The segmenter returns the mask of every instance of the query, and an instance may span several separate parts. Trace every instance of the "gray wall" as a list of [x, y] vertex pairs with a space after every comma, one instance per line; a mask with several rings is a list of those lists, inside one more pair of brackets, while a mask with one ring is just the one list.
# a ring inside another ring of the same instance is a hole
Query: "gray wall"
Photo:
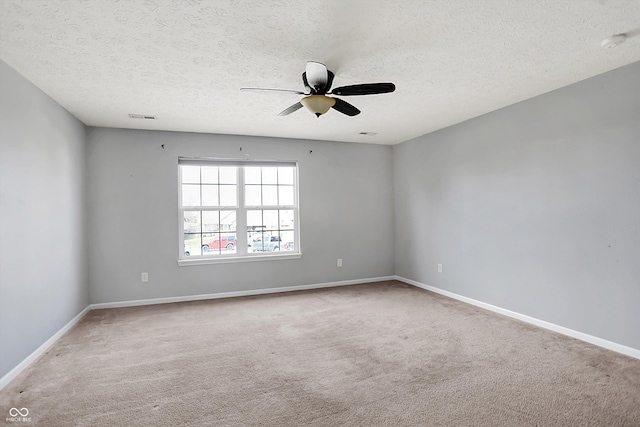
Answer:
[[[89, 210], [89, 261], [91, 302], [96, 303], [270, 288], [394, 275], [392, 153], [390, 146], [283, 139], [99, 128], [88, 128]], [[247, 155], [252, 159], [271, 160], [297, 160], [299, 164], [301, 244], [303, 258], [294, 260], [178, 267], [178, 203], [177, 164], [178, 156], [196, 157], [242, 158]], [[149, 283], [141, 283], [139, 274], [144, 271], [149, 272]], [[336, 258], [343, 258], [344, 267], [336, 268]]]
[[[394, 147], [394, 167], [397, 275], [631, 347], [640, 349], [640, 129], [640, 62], [630, 65], [399, 145]], [[437, 273], [437, 263], [443, 263], [443, 274]]]
[[0, 378], [7, 373], [89, 305], [86, 244], [85, 127], [63, 108], [7, 65], [0, 60]]
[[[393, 147], [329, 142], [95, 128], [86, 128], [51, 99], [0, 60], [0, 377], [7, 373], [88, 305], [90, 290], [92, 303], [259, 289], [385, 276], [394, 274], [639, 349], [640, 256], [640, 62]], [[251, 159], [299, 160], [302, 258], [297, 260], [177, 267], [177, 156], [243, 157], [247, 153]], [[139, 283], [142, 270], [150, 272], [150, 283]], [[336, 258], [344, 258], [344, 267], [336, 268]], [[437, 274], [436, 263], [444, 264], [444, 273]]]

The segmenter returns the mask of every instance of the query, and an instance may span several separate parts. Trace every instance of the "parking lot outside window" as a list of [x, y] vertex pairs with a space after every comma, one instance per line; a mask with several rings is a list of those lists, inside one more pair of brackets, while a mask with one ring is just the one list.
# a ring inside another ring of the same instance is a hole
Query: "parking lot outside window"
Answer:
[[272, 257], [276, 258], [289, 254], [300, 254], [299, 245], [297, 166], [296, 162], [266, 162], [226, 161], [202, 159], [181, 159], [179, 161], [179, 200], [180, 238], [179, 261], [244, 259]]

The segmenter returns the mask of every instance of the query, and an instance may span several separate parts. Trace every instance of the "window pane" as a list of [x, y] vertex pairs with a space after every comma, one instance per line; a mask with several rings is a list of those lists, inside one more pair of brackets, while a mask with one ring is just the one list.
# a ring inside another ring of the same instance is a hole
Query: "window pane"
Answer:
[[188, 212], [184, 212], [183, 220], [184, 222], [184, 233], [200, 233], [201, 231], [200, 212], [198, 211], [193, 212], [192, 210]]
[[295, 228], [295, 219], [294, 210], [280, 210], [280, 229], [285, 230], [291, 230]]
[[256, 243], [254, 243], [254, 240], [261, 240], [264, 227], [262, 223], [262, 210], [251, 210], [247, 212], [247, 236], [248, 252], [251, 253], [256, 251]]
[[248, 241], [248, 243], [251, 247], [250, 251], [255, 252], [266, 252], [279, 251], [281, 246], [280, 238], [277, 231], [271, 232], [267, 231], [262, 233], [254, 233], [253, 238]]
[[278, 211], [276, 210], [264, 210], [263, 213], [263, 224], [266, 228], [266, 230], [277, 230], [279, 229], [278, 222]]
[[247, 223], [248, 231], [262, 231], [257, 229], [263, 226], [262, 219], [262, 210], [248, 210], [247, 213]]
[[273, 185], [262, 185], [262, 206], [278, 206], [277, 193], [277, 187], [279, 186]]
[[218, 185], [202, 185], [202, 206], [219, 206], [218, 197]]
[[236, 253], [236, 233], [214, 233], [216, 234], [204, 235], [203, 240], [203, 249], [205, 252], [217, 254], [229, 254]]
[[182, 206], [200, 206], [200, 186], [198, 185], [186, 184], [182, 186]]
[[203, 211], [202, 214], [202, 232], [216, 232], [220, 230], [219, 223], [219, 211]]
[[219, 179], [221, 184], [236, 184], [237, 180], [237, 167], [219, 167]]
[[220, 185], [219, 190], [220, 188], [220, 206], [237, 206], [237, 194], [236, 185]]
[[191, 256], [198, 256], [202, 255], [201, 248], [201, 234], [184, 234], [184, 257]]
[[268, 237], [266, 232], [265, 234], [263, 247], [264, 245], [264, 251], [272, 252], [280, 251], [282, 247], [281, 239], [278, 232], [272, 232]]
[[220, 254], [220, 233], [207, 233], [202, 235], [202, 249], [203, 253], [208, 254]]
[[280, 237], [277, 231], [266, 231], [261, 235], [263, 236], [253, 240], [253, 244], [254, 252], [272, 252], [279, 251], [281, 245]]
[[279, 167], [278, 170], [278, 183], [281, 184], [286, 184], [293, 185], [294, 183], [294, 168], [292, 167]]
[[264, 250], [263, 233], [259, 232], [248, 233], [248, 237], [247, 241], [248, 245], [248, 253], [255, 252], [261, 252]]
[[258, 185], [245, 185], [245, 206], [261, 206], [261, 187]]
[[189, 166], [183, 165], [180, 167], [182, 176], [182, 183], [191, 183], [200, 184], [200, 166]]
[[294, 238], [294, 231], [284, 231], [280, 233], [281, 243], [283, 244], [281, 245], [280, 250], [285, 251], [294, 251], [295, 249]]
[[294, 206], [294, 195], [293, 186], [278, 186], [279, 196], [279, 206]]
[[202, 183], [205, 183], [214, 184], [218, 183], [218, 168], [216, 167], [202, 166], [201, 169], [201, 175]]
[[277, 184], [278, 175], [277, 174], [277, 167], [262, 167], [262, 184]]
[[244, 168], [245, 174], [245, 183], [248, 184], [261, 184], [261, 168], [259, 167], [246, 167]]
[[220, 235], [219, 246], [222, 254], [231, 254], [236, 253], [236, 233], [225, 233]]
[[236, 230], [236, 211], [220, 211], [220, 219], [221, 229], [223, 232], [232, 231]]

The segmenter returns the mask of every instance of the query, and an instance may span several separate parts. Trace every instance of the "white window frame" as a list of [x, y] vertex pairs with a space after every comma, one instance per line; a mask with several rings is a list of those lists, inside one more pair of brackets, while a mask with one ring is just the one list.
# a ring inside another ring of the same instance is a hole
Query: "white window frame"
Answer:
[[[297, 259], [302, 257], [300, 241], [298, 162], [294, 161], [260, 161], [205, 158], [193, 158], [179, 157], [177, 166], [178, 176], [178, 266], [210, 264]], [[214, 254], [184, 256], [184, 211], [224, 211], [232, 210], [236, 212], [236, 254]], [[238, 166], [236, 184], [237, 206], [226, 206], [204, 207], [200, 206], [188, 207], [182, 207], [182, 179], [180, 165], [192, 165], [222, 167]], [[252, 253], [248, 252], [247, 231], [247, 211], [256, 209], [267, 210], [290, 209], [294, 211], [294, 251], [278, 252], [262, 252]], [[243, 166], [252, 167], [265, 166], [269, 167], [288, 166], [295, 168], [294, 179], [294, 206], [281, 205], [275, 206], [244, 206], [245, 187]]]

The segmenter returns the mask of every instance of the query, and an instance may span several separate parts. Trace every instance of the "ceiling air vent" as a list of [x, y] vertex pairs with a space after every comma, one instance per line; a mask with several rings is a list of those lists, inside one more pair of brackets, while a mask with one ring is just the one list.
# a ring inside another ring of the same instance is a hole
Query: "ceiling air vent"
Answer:
[[129, 118], [134, 119], [154, 120], [158, 117], [151, 115], [131, 114], [128, 114]]
[[358, 134], [368, 136], [374, 136], [378, 134], [374, 132], [373, 132], [361, 132]]

